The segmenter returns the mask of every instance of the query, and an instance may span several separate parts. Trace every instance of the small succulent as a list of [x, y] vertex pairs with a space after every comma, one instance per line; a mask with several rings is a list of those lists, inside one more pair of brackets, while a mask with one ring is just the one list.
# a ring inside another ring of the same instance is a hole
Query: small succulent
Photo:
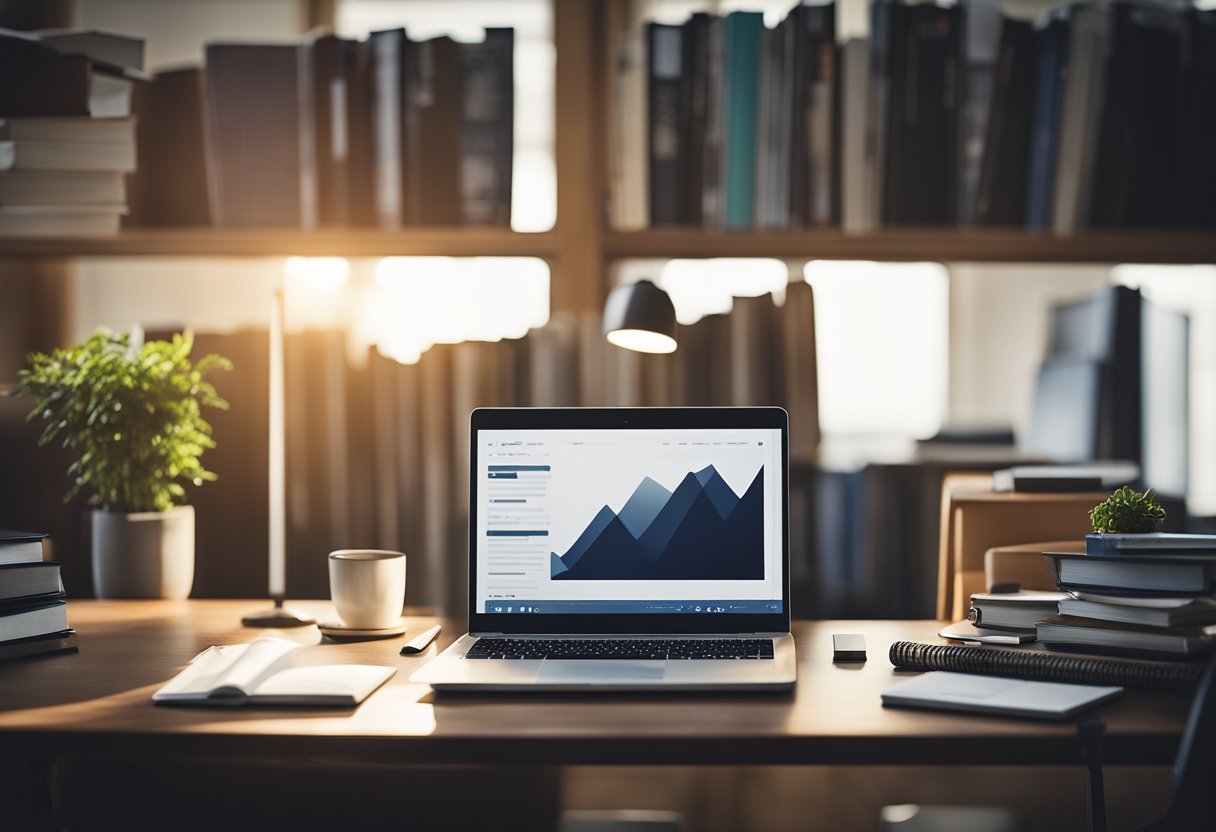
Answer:
[[1154, 490], [1149, 489], [1142, 493], [1136, 492], [1125, 485], [1088, 512], [1095, 532], [1113, 534], [1149, 533], [1159, 531], [1165, 518], [1165, 510], [1156, 502]]

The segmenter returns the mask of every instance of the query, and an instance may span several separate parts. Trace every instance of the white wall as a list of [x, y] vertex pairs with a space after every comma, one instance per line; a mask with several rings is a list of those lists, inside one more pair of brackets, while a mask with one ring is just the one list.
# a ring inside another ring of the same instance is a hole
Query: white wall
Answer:
[[950, 353], [948, 422], [958, 425], [979, 426], [1013, 425], [1020, 434], [1028, 423], [1035, 376], [1045, 351], [1049, 307], [1056, 302], [1083, 297], [1109, 282], [1110, 267], [1082, 265], [955, 264], [950, 267]]
[[145, 37], [145, 68], [154, 71], [190, 64], [201, 65], [203, 58], [203, 43], [208, 40], [287, 40], [301, 33], [306, 22], [303, 13], [305, 4], [298, 0], [93, 0], [82, 0], [79, 4], [80, 26]]

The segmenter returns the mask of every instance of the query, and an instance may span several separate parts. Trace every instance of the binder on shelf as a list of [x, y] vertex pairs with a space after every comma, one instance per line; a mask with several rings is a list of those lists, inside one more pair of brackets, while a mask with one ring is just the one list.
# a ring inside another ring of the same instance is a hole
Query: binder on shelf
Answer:
[[792, 9], [786, 25], [790, 27], [793, 54], [792, 63], [793, 76], [788, 99], [792, 118], [789, 152], [790, 225], [794, 227], [827, 226], [838, 221], [840, 150], [839, 143], [840, 89], [838, 52], [835, 41], [836, 25], [835, 6], [834, 2], [816, 6], [799, 5]]
[[641, 33], [631, 33], [620, 42], [616, 51], [615, 74], [615, 115], [612, 126], [611, 183], [610, 217], [613, 227], [619, 230], [640, 230], [649, 226], [649, 155], [648, 151], [646, 43]]
[[867, 141], [871, 59], [869, 41], [859, 38], [847, 40], [841, 47], [839, 64], [841, 75], [839, 108], [841, 116], [840, 191], [842, 229], [850, 233], [862, 233], [871, 231], [878, 225], [873, 206], [873, 184], [868, 166]]
[[1004, 38], [1000, 4], [991, 0], [970, 0], [962, 4], [962, 24], [960, 77], [958, 190], [956, 200], [959, 225], [972, 225], [977, 222], [976, 209], [987, 139], [991, 134], [990, 120], [993, 113], [1000, 59]]
[[960, 36], [960, 9], [927, 5], [909, 6], [894, 3], [890, 10], [889, 112], [887, 116], [886, 154], [882, 218], [885, 225], [952, 225], [956, 215], [957, 148], [958, 130], [956, 91], [959, 85], [957, 56]]
[[293, 45], [239, 43], [213, 43], [206, 45], [206, 138], [212, 219], [219, 227], [301, 227], [306, 220], [300, 184], [301, 165], [298, 48]]
[[724, 152], [722, 181], [723, 225], [727, 228], [751, 228], [755, 220], [755, 186], [757, 147], [757, 130], [761, 32], [764, 28], [762, 12], [737, 11], [729, 14], [722, 20], [723, 64], [722, 105]]
[[693, 14], [683, 26], [681, 89], [681, 146], [682, 150], [680, 180], [682, 189], [680, 211], [681, 221], [690, 226], [701, 226], [705, 219], [703, 196], [707, 180], [707, 144], [709, 140], [711, 88], [710, 84], [711, 39], [716, 29], [717, 18], [703, 12]]
[[1025, 226], [1033, 230], [1047, 230], [1053, 227], [1056, 165], [1062, 102], [1067, 73], [1068, 25], [1067, 9], [1050, 11], [1035, 27], [1038, 60], [1034, 81], [1034, 104], [1031, 122], [1031, 143], [1028, 163], [1027, 198]]
[[1099, 137], [1099, 122], [1106, 94], [1105, 59], [1110, 32], [1110, 9], [1104, 6], [1082, 5], [1071, 9], [1066, 61], [1067, 65], [1058, 129], [1059, 134], [1054, 186], [1053, 227], [1057, 234], [1071, 234], [1089, 227], [1088, 214], [1093, 188]]
[[456, 43], [449, 37], [439, 37], [412, 44], [406, 51], [409, 66], [406, 75], [405, 141], [406, 155], [404, 215], [408, 223], [419, 225], [460, 225], [462, 220], [461, 147], [460, 51]]
[[462, 219], [465, 223], [511, 227], [514, 109], [514, 31], [509, 28], [487, 28], [483, 43], [460, 44], [462, 97], [461, 178]]
[[133, 99], [133, 109], [136, 119], [136, 171], [130, 180], [130, 226], [178, 226], [205, 227], [211, 224], [211, 200], [209, 192], [208, 161], [204, 138], [204, 75], [200, 68], [185, 68], [157, 73], [151, 82], [137, 87]]
[[353, 210], [358, 198], [358, 178], [352, 162], [360, 152], [352, 128], [364, 114], [354, 111], [362, 80], [357, 72], [355, 51], [357, 44], [323, 32], [307, 34], [300, 44], [298, 86], [300, 117], [300, 183], [302, 227], [351, 225]]
[[648, 200], [651, 226], [679, 225], [683, 223], [682, 211], [684, 154], [680, 124], [681, 113], [686, 105], [683, 99], [683, 29], [679, 26], [648, 22], [646, 26], [647, 110]]
[[406, 160], [404, 118], [406, 104], [407, 74], [406, 52], [410, 43], [403, 28], [370, 33], [367, 41], [371, 93], [369, 97], [371, 163], [373, 186], [372, 192], [376, 225], [385, 229], [401, 228], [405, 219], [404, 175]]
[[1091, 201], [1087, 207], [1091, 227], [1175, 227], [1181, 218], [1182, 178], [1191, 174], [1181, 166], [1184, 136], [1180, 133], [1186, 63], [1190, 53], [1189, 18], [1172, 10], [1118, 3], [1111, 7], [1109, 47], [1103, 70], [1107, 92], [1099, 119]]
[[1002, 25], [1000, 46], [996, 64], [992, 102], [988, 117], [976, 187], [969, 195], [974, 199], [973, 214], [976, 224], [988, 226], [1020, 226], [1026, 219], [1028, 166], [1031, 150], [1031, 130], [1034, 101], [1033, 72], [1038, 64], [1034, 28], [1027, 22], [1005, 19]]

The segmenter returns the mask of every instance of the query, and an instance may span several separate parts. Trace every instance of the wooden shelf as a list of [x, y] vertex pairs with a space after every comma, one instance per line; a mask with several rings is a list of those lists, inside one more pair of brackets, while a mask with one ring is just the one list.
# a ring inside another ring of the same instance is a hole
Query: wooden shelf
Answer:
[[[767, 257], [898, 261], [1080, 263], [1216, 263], [1216, 234], [1173, 232], [1099, 232], [1067, 237], [1013, 230], [960, 230], [922, 229], [850, 234], [834, 231], [771, 232], [753, 231], [714, 231], [672, 228], [630, 232], [605, 232], [602, 242], [607, 259], [648, 258]], [[560, 236], [556, 231], [531, 233], [489, 228], [438, 228], [383, 231], [372, 229], [330, 229], [311, 231], [268, 229], [129, 229], [113, 237], [51, 238], [0, 238], [0, 258], [143, 257], [248, 257], [317, 256], [374, 257], [398, 255], [449, 256], [528, 256], [552, 259], [558, 255]]]
[[553, 232], [527, 233], [495, 228], [437, 228], [384, 231], [373, 229], [327, 229], [312, 231], [289, 229], [131, 229], [112, 237], [52, 238], [0, 238], [0, 258], [139, 257], [145, 256], [168, 257], [242, 257], [321, 256], [376, 257], [399, 255], [432, 256], [528, 256], [551, 258], [557, 251], [557, 235]]
[[1199, 232], [1099, 232], [1065, 236], [1011, 229], [956, 230], [950, 229], [903, 229], [864, 234], [848, 234], [833, 230], [785, 232], [741, 231], [709, 231], [701, 229], [666, 228], [632, 232], [607, 232], [603, 238], [607, 258], [654, 258], [761, 257], [898, 261], [1045, 263], [1216, 263], [1216, 234]]

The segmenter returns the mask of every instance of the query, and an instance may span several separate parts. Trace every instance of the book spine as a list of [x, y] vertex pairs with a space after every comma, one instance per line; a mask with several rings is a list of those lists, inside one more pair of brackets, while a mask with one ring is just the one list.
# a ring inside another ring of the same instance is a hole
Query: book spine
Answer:
[[510, 226], [513, 131], [513, 55], [514, 33], [510, 28], [487, 29], [484, 43], [459, 44], [462, 93], [461, 179], [463, 220], [467, 223]]
[[391, 230], [402, 226], [404, 218], [403, 172], [404, 162], [403, 110], [405, 69], [404, 54], [406, 39], [404, 30], [390, 30], [382, 32], [374, 32], [369, 36], [370, 54], [370, 88], [369, 103], [371, 128], [370, 132], [371, 162], [376, 225]]
[[883, 211], [884, 223], [892, 225], [945, 225], [955, 221], [957, 158], [957, 105], [959, 33], [959, 9], [930, 6], [894, 6], [893, 14], [885, 188]]
[[977, 219], [976, 210], [987, 137], [992, 134], [988, 124], [992, 114], [1002, 37], [1002, 22], [999, 4], [980, 0], [970, 0], [962, 5], [962, 57], [960, 69], [961, 91], [958, 115], [959, 141], [957, 216], [960, 225], [974, 225]]
[[711, 17], [706, 24], [706, 106], [702, 169], [702, 224], [714, 228], [722, 227], [724, 220], [723, 202], [724, 144], [724, 111], [726, 95], [722, 60], [724, 48], [724, 26], [721, 18]]
[[209, 171], [212, 176], [213, 219], [219, 227], [300, 227], [302, 222], [298, 48], [290, 45], [252, 44], [211, 44], [206, 47], [205, 93], [206, 101], [206, 141]]
[[984, 647], [980, 648], [954, 645], [934, 645], [899, 641], [890, 645], [889, 658], [895, 668], [910, 671], [945, 671], [984, 674], [1044, 681], [1057, 681], [1099, 685], [1114, 685], [1161, 692], [1186, 693], [1194, 691], [1204, 670], [1205, 665], [1141, 661], [1132, 662], [1106, 658], [1096, 658]]
[[346, 42], [343, 54], [343, 66], [346, 96], [346, 123], [345, 132], [348, 143], [346, 165], [348, 173], [345, 186], [349, 223], [359, 226], [373, 226], [377, 225], [373, 163], [372, 130], [372, 66], [369, 42]]
[[1067, 21], [1056, 19], [1048, 22], [1038, 34], [1039, 49], [1028, 165], [1026, 224], [1029, 229], [1046, 230], [1053, 226], [1054, 189], [1060, 108], [1067, 69]]
[[1022, 224], [1026, 211], [1026, 188], [1033, 100], [1030, 85], [1036, 45], [1031, 25], [1022, 21], [1004, 20], [992, 103], [987, 119], [987, 129], [974, 204], [973, 220], [979, 225], [1016, 226]]
[[828, 226], [836, 221], [834, 206], [836, 199], [833, 183], [833, 173], [836, 163], [835, 132], [835, 111], [837, 63], [834, 4], [808, 8], [806, 18], [808, 28], [806, 40], [807, 80], [801, 110], [807, 130], [804, 146], [798, 150], [806, 153], [802, 214], [810, 226]]
[[407, 101], [405, 117], [406, 132], [405, 197], [404, 213], [408, 222], [417, 225], [460, 225], [462, 217], [460, 71], [460, 54], [457, 44], [448, 37], [438, 37], [408, 46]]
[[682, 147], [680, 125], [683, 103], [681, 99], [683, 56], [683, 30], [678, 26], [650, 23], [646, 31], [648, 84], [647, 107], [647, 150], [649, 158], [649, 209], [651, 226], [677, 225], [681, 223], [681, 198], [683, 191], [681, 179], [684, 151]]
[[619, 230], [639, 230], [649, 226], [649, 202], [648, 198], [649, 160], [647, 149], [647, 88], [646, 51], [644, 37], [634, 32], [622, 40], [616, 51], [615, 85], [615, 108], [612, 126], [611, 181], [610, 215], [613, 227]]
[[870, 6], [870, 20], [868, 112], [866, 120], [865, 161], [866, 193], [867, 197], [865, 211], [869, 227], [877, 227], [882, 223], [886, 210], [884, 203], [885, 191], [884, 185], [887, 173], [887, 136], [889, 117], [888, 111], [891, 94], [890, 66], [892, 61], [893, 19], [902, 10], [890, 0], [876, 0]]
[[760, 46], [764, 15], [758, 12], [733, 12], [725, 18], [723, 30], [724, 135], [724, 172], [723, 177], [724, 225], [729, 228], [752, 228], [755, 218], [755, 177], [760, 65]]
[[700, 226], [703, 220], [703, 192], [708, 103], [708, 58], [710, 23], [707, 15], [700, 13], [694, 15], [684, 25], [683, 45], [682, 102], [680, 129], [683, 153], [680, 178], [683, 189], [681, 211], [684, 222], [691, 226]]

